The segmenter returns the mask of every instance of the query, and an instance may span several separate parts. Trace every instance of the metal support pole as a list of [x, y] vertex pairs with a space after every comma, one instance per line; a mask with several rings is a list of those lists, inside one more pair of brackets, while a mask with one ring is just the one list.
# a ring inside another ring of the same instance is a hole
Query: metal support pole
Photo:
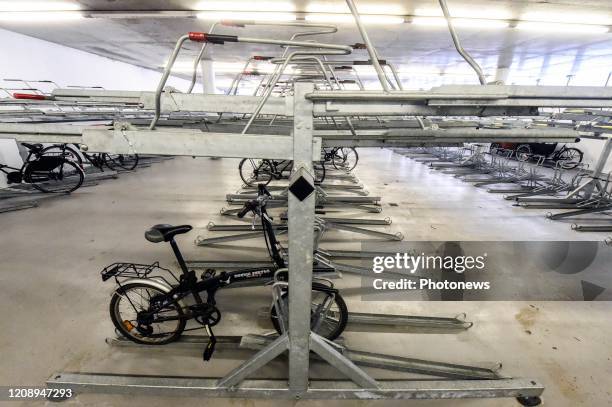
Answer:
[[202, 77], [202, 88], [204, 94], [216, 94], [215, 75], [213, 61], [208, 59], [204, 59], [200, 61], [200, 65]]
[[476, 61], [472, 58], [470, 54], [464, 50], [461, 44], [458, 36], [454, 28], [448, 8], [445, 0], [438, 0], [444, 15], [454, 44], [457, 51], [463, 58], [473, 69], [476, 73], [478, 77], [481, 84], [486, 86], [486, 79], [481, 68]]
[[587, 198], [591, 196], [594, 190], [596, 184], [601, 185], [600, 181], [603, 177], [603, 172], [610, 156], [612, 152], [612, 138], [608, 138], [605, 142], [600, 155], [594, 167], [592, 175], [592, 181], [585, 188], [585, 195]]
[[[311, 293], [314, 240], [315, 200], [314, 192], [301, 201], [293, 194], [289, 192], [288, 201], [289, 256], [289, 321], [289, 387], [291, 391], [301, 392], [308, 390], [308, 374], [309, 368]], [[312, 159], [313, 155], [313, 103], [304, 96], [314, 90], [314, 85], [310, 83], [296, 83], [294, 99], [294, 129], [293, 133], [294, 147], [293, 153], [294, 171], [289, 182], [292, 184], [296, 176], [302, 176], [314, 186], [314, 180], [312, 175], [314, 172]]]
[[388, 79], [385, 74], [379, 62], [378, 55], [373, 45], [370, 40], [367, 32], [361, 21], [359, 14], [353, 0], [345, 0], [355, 20], [358, 29], [364, 41], [365, 45], [382, 87], [385, 92], [389, 91]]

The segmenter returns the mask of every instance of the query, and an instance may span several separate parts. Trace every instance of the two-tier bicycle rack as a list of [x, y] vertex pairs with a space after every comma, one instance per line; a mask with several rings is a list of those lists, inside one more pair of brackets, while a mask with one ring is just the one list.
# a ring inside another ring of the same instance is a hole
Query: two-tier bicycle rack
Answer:
[[[241, 346], [257, 351], [252, 357], [222, 378], [173, 377], [92, 373], [57, 372], [46, 382], [49, 387], [71, 387], [77, 392], [96, 392], [156, 395], [257, 398], [378, 399], [468, 398], [516, 397], [523, 403], [535, 403], [545, 388], [535, 380], [502, 376], [495, 370], [360, 352], [326, 341], [309, 330], [316, 197], [313, 175], [313, 161], [319, 161], [322, 146], [378, 147], [451, 146], [469, 142], [535, 142], [540, 141], [571, 142], [585, 133], [572, 128], [550, 127], [526, 128], [482, 128], [472, 119], [437, 125], [435, 117], [453, 117], [538, 116], [541, 108], [612, 108], [612, 89], [597, 87], [563, 87], [486, 85], [481, 69], [461, 46], [450, 21], [444, 0], [440, 0], [457, 50], [476, 72], [482, 85], [443, 86], [426, 91], [408, 91], [395, 88], [383, 69], [352, 0], [347, 0], [383, 91], [315, 90], [312, 82], [294, 82], [293, 91], [271, 98], [273, 86], [262, 86], [263, 94], [251, 96], [181, 93], [163, 88], [181, 44], [187, 40], [213, 43], [238, 42], [280, 45], [291, 49], [275, 62], [281, 66], [269, 81], [269, 85], [276, 83], [291, 60], [305, 58], [320, 67], [321, 55], [347, 55], [353, 48], [323, 43], [261, 39], [202, 33], [192, 33], [182, 38], [169, 61], [157, 92], [139, 92], [86, 89], [56, 89], [43, 99], [29, 100], [30, 106], [121, 106], [127, 113], [109, 126], [64, 125], [55, 123], [0, 123], [0, 137], [29, 142], [78, 143], [84, 151], [120, 154], [139, 154], [293, 160], [294, 170], [290, 177], [287, 196], [287, 226], [289, 238], [289, 327], [286, 333], [278, 337], [252, 336], [220, 338], [219, 344], [231, 347]], [[210, 115], [226, 114], [251, 115], [242, 131], [230, 125], [223, 131], [205, 131], [187, 126], [190, 118], [205, 124]], [[427, 373], [439, 379], [376, 380], [357, 365], [381, 367], [407, 372]], [[253, 373], [282, 353], [288, 353], [288, 374], [286, 379], [253, 379]], [[467, 324], [461, 319], [394, 316], [399, 326], [435, 325], [465, 329]], [[309, 377], [309, 364], [317, 358], [336, 368], [347, 380], [320, 380]], [[582, 191], [596, 187], [612, 145], [604, 132], [591, 129], [590, 135], [605, 140], [605, 148], [594, 170], [593, 182], [577, 187]], [[258, 126], [257, 115], [283, 118], [291, 126]], [[202, 338], [186, 337], [172, 346], [199, 347]], [[353, 323], [373, 323], [378, 316], [351, 314]], [[149, 128], [137, 127], [143, 123], [137, 112], [146, 112], [145, 118], [156, 118]], [[118, 346], [129, 345], [122, 339], [111, 339]]]

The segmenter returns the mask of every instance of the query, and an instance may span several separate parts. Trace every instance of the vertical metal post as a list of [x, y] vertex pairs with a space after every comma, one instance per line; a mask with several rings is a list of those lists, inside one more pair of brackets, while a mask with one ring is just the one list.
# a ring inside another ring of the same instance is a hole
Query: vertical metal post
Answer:
[[204, 94], [216, 94], [215, 75], [213, 61], [205, 59], [200, 61], [200, 65], [202, 77], [202, 86]]
[[345, 0], [355, 20], [358, 29], [364, 41], [365, 45], [382, 87], [385, 92], [390, 90], [388, 83], [388, 79], [383, 70], [379, 62], [378, 55], [373, 45], [370, 40], [367, 32], [361, 21], [359, 13], [353, 1], [354, 0]]
[[[291, 391], [299, 392], [308, 390], [309, 351], [312, 272], [313, 259], [315, 192], [302, 201], [289, 192], [288, 203], [289, 263], [289, 387]], [[305, 95], [313, 91], [315, 86], [311, 83], [297, 83], [295, 85], [294, 96], [294, 128], [293, 132], [294, 146], [293, 156], [294, 164], [294, 171], [290, 180], [290, 186], [294, 178], [300, 174], [314, 185], [313, 176], [314, 172], [312, 160], [313, 156], [313, 103], [306, 99]], [[299, 171], [302, 167], [305, 171]]]
[[605, 142], [597, 162], [594, 167], [592, 175], [593, 179], [593, 182], [586, 186], [585, 191], [586, 196], [589, 197], [591, 196], [594, 190], [596, 184], [601, 186], [601, 182], [599, 182], [603, 180], [603, 174], [605, 167], [612, 152], [612, 138], [608, 138]]
[[476, 73], [478, 77], [479, 81], [482, 85], [486, 85], [486, 79], [484, 74], [480, 66], [462, 46], [453, 25], [451, 16], [446, 3], [446, 0], [438, 0], [447, 23], [448, 28], [452, 39], [454, 44], [457, 51], [463, 58], [472, 68]]

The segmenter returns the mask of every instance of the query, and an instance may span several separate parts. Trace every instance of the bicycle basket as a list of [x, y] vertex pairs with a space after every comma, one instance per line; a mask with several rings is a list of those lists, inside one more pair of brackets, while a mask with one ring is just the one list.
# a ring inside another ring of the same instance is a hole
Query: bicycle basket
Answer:
[[62, 165], [65, 161], [64, 157], [56, 156], [42, 156], [28, 163], [28, 169], [31, 171], [41, 172], [50, 171]]
[[159, 269], [169, 271], [160, 267], [158, 262], [149, 265], [132, 263], [114, 263], [104, 268], [101, 272], [102, 281], [106, 281], [112, 277], [135, 278], [146, 278], [150, 273], [156, 269]]

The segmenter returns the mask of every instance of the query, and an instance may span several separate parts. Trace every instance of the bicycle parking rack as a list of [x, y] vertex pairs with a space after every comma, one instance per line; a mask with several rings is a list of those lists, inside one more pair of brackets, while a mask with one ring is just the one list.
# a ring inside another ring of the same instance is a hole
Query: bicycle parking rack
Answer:
[[[58, 112], [78, 105], [89, 112], [61, 112], [64, 121], [105, 116], [99, 105], [118, 107], [113, 116], [121, 118], [108, 127], [66, 126], [56, 123], [0, 123], [0, 136], [17, 140], [77, 143], [92, 151], [120, 154], [160, 154], [169, 155], [260, 158], [293, 160], [295, 172], [289, 180], [290, 184], [301, 177], [312, 186], [312, 161], [319, 161], [321, 146], [407, 147], [444, 146], [446, 159], [451, 150], [447, 148], [469, 142], [571, 142], [583, 134], [570, 127], [486, 128], [472, 120], [446, 127], [432, 125], [431, 117], [534, 117], [541, 113], [541, 108], [612, 107], [612, 89], [597, 87], [572, 87], [571, 93], [565, 87], [489, 85], [485, 86], [461, 85], [443, 86], [426, 91], [393, 90], [351, 0], [347, 0], [384, 91], [342, 91], [320, 73], [327, 67], [322, 60], [309, 59], [320, 76], [311, 82], [296, 82], [293, 95], [285, 91], [280, 97], [268, 98], [274, 86], [261, 86], [262, 93], [252, 96], [181, 93], [161, 86], [157, 92], [119, 92], [91, 89], [56, 89], [44, 100], [26, 102], [29, 108]], [[253, 357], [223, 378], [163, 377], [86, 373], [56, 373], [48, 381], [48, 387], [72, 387], [77, 393], [89, 391], [155, 395], [230, 397], [380, 399], [495, 397], [517, 397], [522, 404], [536, 405], [544, 388], [534, 380], [488, 375], [487, 379], [419, 380], [375, 380], [354, 363], [394, 362], [379, 356], [346, 352], [309, 331], [309, 310], [316, 203], [314, 193], [302, 200], [290, 193], [287, 197], [289, 246], [289, 288], [292, 293], [289, 302], [289, 331], [276, 338], [250, 337], [247, 345], [260, 349]], [[260, 43], [286, 46], [282, 58], [277, 60], [280, 74], [271, 76], [268, 85], [276, 85], [285, 67], [292, 61], [328, 53], [349, 54], [351, 47], [298, 41], [266, 40]], [[248, 379], [254, 371], [285, 351], [289, 353], [288, 379], [274, 380]], [[318, 380], [309, 378], [310, 352], [338, 369], [348, 380]], [[601, 168], [596, 164], [593, 179], [569, 192], [567, 198], [590, 196], [589, 190], [601, 191]], [[483, 81], [482, 72], [461, 47], [449, 20], [449, 26], [456, 48]], [[196, 33], [180, 40], [208, 41], [220, 38], [204, 33]], [[139, 128], [130, 122], [155, 117], [156, 121], [150, 130]], [[398, 365], [418, 367], [420, 362], [392, 357]], [[259, 42], [254, 38], [232, 37], [232, 42]], [[0, 103], [23, 107], [26, 103], [4, 100]], [[236, 125], [246, 125], [250, 132], [235, 131]], [[594, 138], [605, 139], [599, 132], [591, 130]], [[384, 126], [387, 117], [393, 118], [394, 125]], [[339, 207], [340, 203], [326, 204], [325, 209]], [[328, 87], [314, 90], [313, 82]], [[169, 72], [175, 58], [171, 58], [165, 73]], [[221, 120], [221, 115], [207, 112], [220, 112], [230, 118]], [[211, 117], [218, 118], [219, 123], [211, 123]]]
[[[468, 171], [459, 171], [466, 160], [464, 156], [466, 148], [457, 149], [454, 153], [449, 153], [448, 149], [421, 149], [417, 152], [410, 153], [403, 149], [393, 149], [394, 152], [427, 164], [432, 168], [448, 173], [454, 173], [460, 178], [477, 186], [504, 184], [517, 185], [512, 188], [488, 188], [488, 192], [505, 194], [504, 199], [516, 202], [518, 206], [528, 209], [556, 209], [569, 211], [556, 213], [548, 212], [546, 218], [556, 220], [594, 213], [604, 213], [612, 210], [612, 173], [604, 174], [603, 170], [612, 150], [612, 138], [606, 138], [604, 146], [593, 171], [588, 171], [588, 165], [580, 165], [570, 181], [565, 181], [564, 173], [569, 172], [563, 168], [563, 164], [560, 160], [554, 167], [552, 176], [546, 176], [539, 171], [544, 162], [544, 156], [538, 156], [535, 164], [518, 161], [514, 167], [511, 160], [513, 152], [500, 150], [491, 152], [489, 163], [485, 160], [474, 160], [478, 165], [471, 165]], [[585, 232], [604, 232], [609, 230], [607, 225], [574, 225], [573, 230]], [[468, 150], [473, 152], [470, 158], [480, 153], [472, 147]], [[412, 158], [425, 156], [428, 158]], [[564, 192], [566, 196], [558, 196]], [[503, 152], [500, 158], [499, 151]]]
[[[27, 184], [17, 184], [6, 188], [0, 189], [0, 213], [23, 210], [38, 207], [41, 201], [66, 196], [65, 194], [44, 193]], [[94, 166], [90, 165], [84, 168], [85, 178], [80, 188], [84, 188], [98, 185], [100, 181], [111, 179], [117, 179], [119, 174], [134, 171], [125, 169], [113, 170], [106, 170], [102, 171]], [[172, 159], [172, 157], [152, 157], [146, 156], [141, 158], [142, 162], [139, 162], [139, 168], [144, 168], [148, 167], [153, 163], [161, 162], [167, 160]]]

